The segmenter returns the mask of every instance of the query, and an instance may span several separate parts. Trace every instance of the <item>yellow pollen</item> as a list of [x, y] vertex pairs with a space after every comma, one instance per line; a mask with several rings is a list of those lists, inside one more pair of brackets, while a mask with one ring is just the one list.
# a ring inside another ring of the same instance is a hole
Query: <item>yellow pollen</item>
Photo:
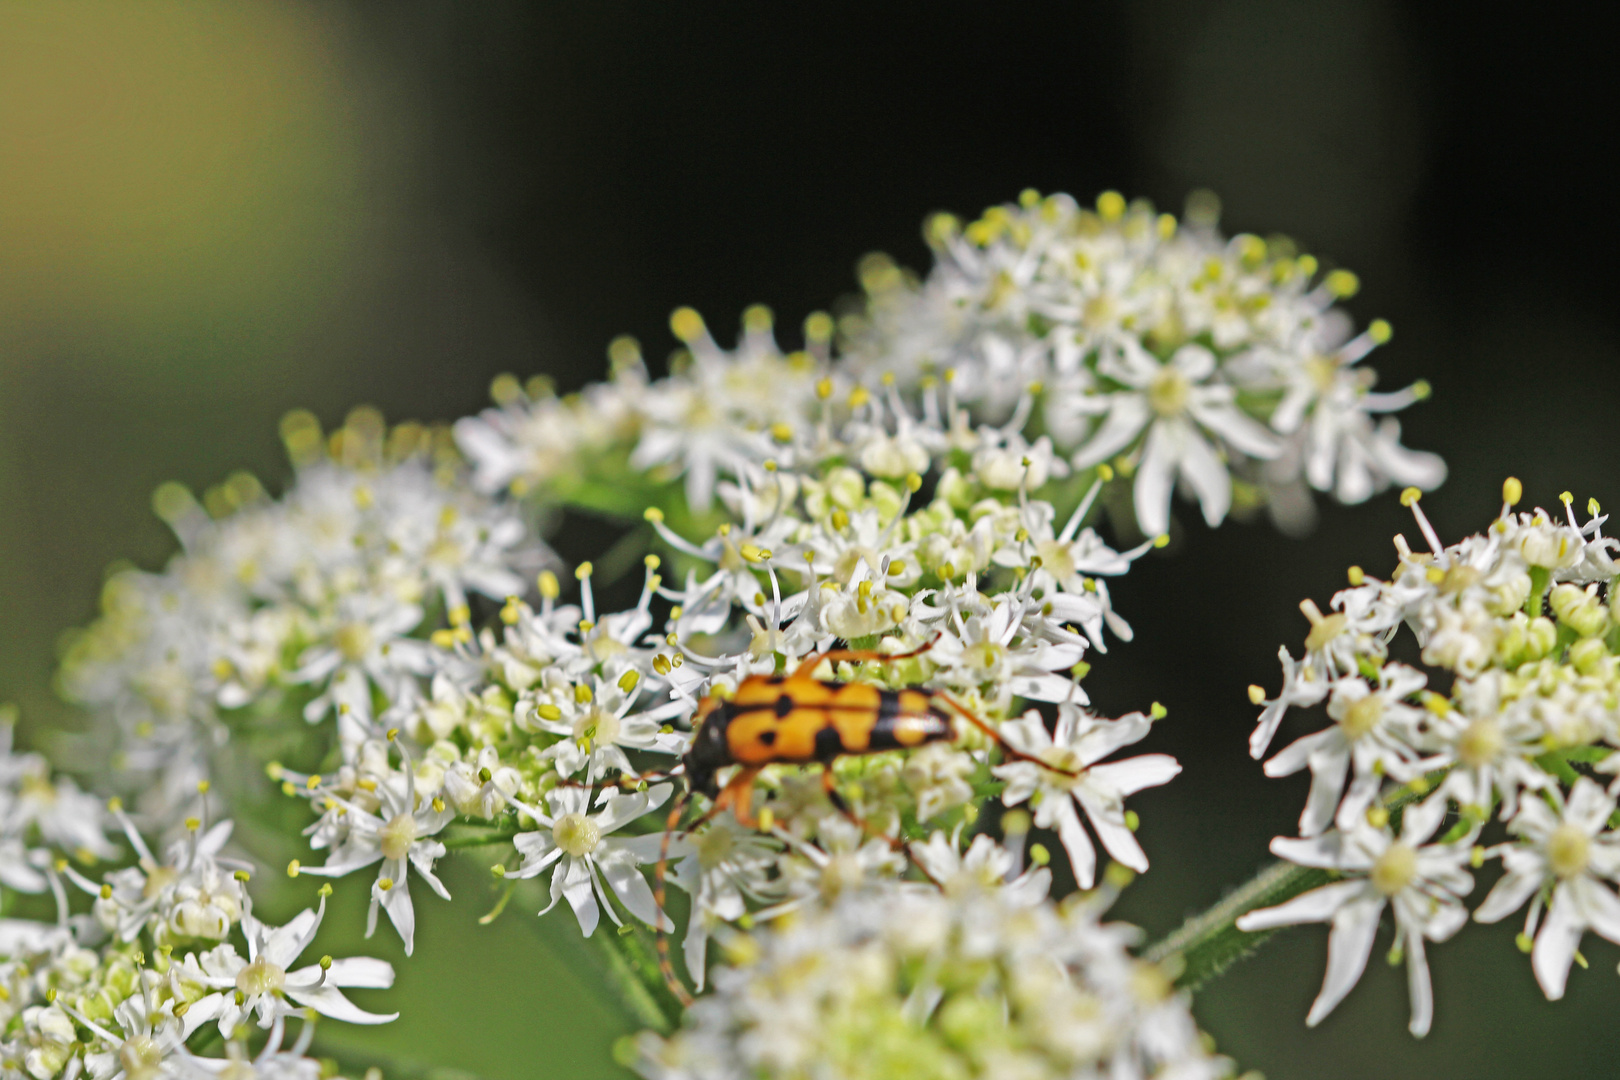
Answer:
[[1167, 366], [1153, 378], [1147, 392], [1148, 400], [1154, 411], [1163, 417], [1173, 417], [1182, 413], [1186, 406], [1191, 387], [1185, 377], [1175, 368]]
[[1417, 865], [1416, 852], [1403, 842], [1394, 842], [1376, 860], [1370, 872], [1369, 878], [1375, 889], [1384, 896], [1391, 897], [1405, 889], [1416, 875]]
[[1549, 838], [1547, 845], [1547, 857], [1549, 866], [1559, 878], [1566, 879], [1579, 875], [1586, 870], [1589, 860], [1590, 839], [1578, 825], [1566, 823], [1558, 827]]
[[1472, 767], [1480, 767], [1493, 761], [1503, 749], [1505, 741], [1499, 726], [1494, 718], [1484, 717], [1472, 721], [1457, 743], [1458, 756], [1466, 764]]
[[405, 857], [418, 834], [418, 828], [413, 816], [408, 813], [401, 813], [393, 818], [380, 829], [378, 835], [380, 848], [385, 858], [397, 860]]
[[1351, 704], [1345, 709], [1344, 716], [1339, 722], [1347, 738], [1353, 741], [1363, 737], [1376, 727], [1384, 712], [1384, 701], [1378, 694], [1370, 694]]

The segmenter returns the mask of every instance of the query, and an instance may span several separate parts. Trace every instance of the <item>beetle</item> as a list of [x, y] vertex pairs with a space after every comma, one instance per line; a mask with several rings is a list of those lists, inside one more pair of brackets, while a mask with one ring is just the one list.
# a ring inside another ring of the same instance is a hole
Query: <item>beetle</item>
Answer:
[[[954, 740], [951, 707], [975, 720], [970, 713], [943, 694], [916, 689], [891, 690], [867, 684], [815, 679], [812, 673], [823, 661], [895, 661], [922, 654], [933, 642], [919, 649], [898, 656], [862, 650], [838, 650], [809, 655], [789, 675], [750, 675], [727, 697], [707, 696], [698, 704], [693, 742], [682, 761], [690, 792], [701, 792], [715, 801], [710, 816], [729, 807], [743, 825], [752, 827], [751, 800], [753, 781], [761, 770], [771, 764], [831, 764], [837, 757], [913, 748], [929, 742]], [[718, 783], [718, 771], [735, 764], [741, 768], [722, 790]], [[831, 792], [832, 771], [824, 770], [825, 784]]]
[[[667, 896], [667, 863], [670, 841], [693, 793], [703, 793], [714, 801], [708, 811], [682, 833], [689, 833], [728, 808], [746, 828], [758, 825], [752, 813], [753, 782], [769, 764], [821, 764], [823, 789], [838, 810], [864, 829], [835, 791], [832, 764], [839, 757], [913, 748], [929, 743], [955, 741], [954, 716], [960, 716], [989, 736], [1009, 758], [1032, 761], [1054, 771], [1066, 773], [1008, 745], [996, 730], [946, 692], [916, 688], [888, 689], [866, 684], [814, 678], [813, 672], [825, 661], [894, 662], [923, 654], [937, 641], [937, 637], [912, 652], [889, 654], [868, 650], [832, 650], [807, 656], [790, 674], [745, 676], [731, 696], [706, 695], [698, 704], [693, 741], [681, 762], [688, 789], [669, 814], [655, 874], [655, 903], [662, 914]], [[657, 939], [659, 967], [673, 995], [686, 1006], [693, 1000], [670, 965], [667, 938], [660, 926]], [[740, 768], [722, 788], [718, 772], [733, 765]]]

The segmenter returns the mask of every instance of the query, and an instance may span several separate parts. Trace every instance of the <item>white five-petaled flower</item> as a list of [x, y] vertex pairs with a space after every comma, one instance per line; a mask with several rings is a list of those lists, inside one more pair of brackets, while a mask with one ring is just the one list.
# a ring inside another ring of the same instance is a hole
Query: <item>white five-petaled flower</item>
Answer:
[[1002, 800], [1008, 807], [1027, 801], [1039, 792], [1043, 795], [1035, 807], [1035, 823], [1042, 828], [1055, 827], [1068, 853], [1078, 884], [1089, 889], [1095, 880], [1095, 850], [1080, 821], [1077, 803], [1111, 856], [1136, 871], [1146, 871], [1149, 862], [1126, 821], [1124, 799], [1137, 791], [1166, 783], [1181, 771], [1180, 764], [1167, 754], [1152, 754], [1101, 764], [1102, 759], [1122, 747], [1136, 743], [1148, 734], [1152, 721], [1144, 714], [1132, 713], [1113, 721], [1096, 717], [1071, 704], [1061, 705], [1055, 730], [1049, 734], [1039, 713], [1033, 710], [999, 728], [1004, 739], [1015, 750], [1041, 762], [1017, 759], [995, 767], [992, 773], [1008, 782]]
[[371, 685], [377, 686], [397, 705], [403, 696], [418, 689], [412, 677], [431, 672], [431, 653], [428, 643], [408, 636], [422, 621], [424, 613], [419, 605], [365, 592], [355, 592], [338, 600], [327, 640], [304, 651], [298, 669], [288, 677], [293, 681], [322, 685], [325, 691], [306, 705], [304, 716], [311, 723], [320, 721], [330, 710], [337, 710], [341, 723], [370, 724], [372, 711]]
[[1427, 743], [1441, 755], [1441, 763], [1453, 765], [1443, 783], [1444, 790], [1467, 812], [1484, 819], [1495, 797], [1500, 797], [1502, 821], [1517, 815], [1521, 792], [1539, 792], [1554, 784], [1553, 778], [1533, 763], [1545, 750], [1546, 725], [1537, 717], [1533, 701], [1517, 700], [1503, 707], [1500, 672], [1488, 671], [1476, 680], [1460, 680], [1455, 690], [1458, 707], [1445, 709], [1431, 720]]
[[691, 916], [683, 943], [683, 959], [698, 991], [705, 985], [707, 943], [714, 926], [737, 920], [747, 912], [747, 900], [762, 902], [774, 899], [779, 892], [770, 874], [782, 844], [768, 836], [739, 825], [733, 815], [721, 815], [689, 839], [690, 853], [672, 867], [669, 879], [693, 897]]
[[1341, 829], [1349, 828], [1375, 800], [1386, 776], [1401, 782], [1422, 774], [1425, 764], [1412, 747], [1425, 712], [1403, 700], [1424, 687], [1426, 675], [1405, 665], [1389, 664], [1382, 670], [1378, 687], [1372, 687], [1360, 677], [1339, 679], [1333, 687], [1327, 708], [1336, 725], [1295, 741], [1265, 763], [1265, 775], [1280, 778], [1310, 767], [1313, 785], [1300, 821], [1301, 836], [1318, 835], [1336, 820]]
[[1410, 1032], [1421, 1038], [1431, 1027], [1433, 1006], [1424, 942], [1448, 940], [1468, 919], [1460, 898], [1472, 890], [1473, 878], [1464, 868], [1470, 861], [1472, 835], [1447, 843], [1427, 843], [1445, 818], [1448, 802], [1442, 793], [1405, 809], [1399, 838], [1362, 820], [1349, 829], [1307, 839], [1275, 838], [1270, 846], [1274, 854], [1295, 864], [1338, 871], [1347, 879], [1322, 886], [1277, 906], [1249, 912], [1236, 920], [1239, 930], [1256, 931], [1313, 922], [1332, 922], [1327, 971], [1322, 988], [1306, 1020], [1311, 1027], [1327, 1016], [1355, 985], [1366, 967], [1385, 905], [1394, 909], [1397, 939], [1393, 957], [1405, 956], [1411, 1002]]
[[1597, 784], [1584, 777], [1577, 781], [1567, 800], [1554, 796], [1563, 805], [1559, 811], [1537, 798], [1526, 799], [1508, 827], [1522, 842], [1500, 845], [1491, 852], [1501, 856], [1506, 872], [1474, 914], [1480, 922], [1497, 922], [1532, 900], [1523, 933], [1534, 938], [1530, 961], [1537, 980], [1549, 1000], [1561, 999], [1582, 935], [1589, 929], [1611, 941], [1620, 942], [1620, 898], [1599, 880], [1620, 877], [1620, 836], [1603, 830], [1617, 802]]
[[257, 1013], [260, 1028], [270, 1028], [274, 1021], [295, 1011], [294, 1006], [306, 1007], [333, 1018], [352, 1023], [375, 1024], [396, 1020], [398, 1014], [374, 1014], [358, 1008], [341, 992], [341, 987], [385, 989], [393, 985], [394, 971], [388, 962], [368, 957], [323, 958], [317, 963], [289, 970], [317, 935], [325, 912], [325, 895], [331, 888], [324, 885], [318, 910], [305, 909], [282, 927], [269, 927], [247, 913], [241, 921], [249, 954], [245, 962], [231, 945], [222, 945], [201, 955], [196, 961], [201, 971], [181, 973], [181, 980], [190, 978], [216, 991], [192, 1003], [184, 1016], [186, 1037], [207, 1022], [217, 1018], [221, 1034], [227, 1039], [248, 1014]]
[[347, 834], [322, 867], [304, 867], [301, 872], [336, 878], [381, 861], [379, 875], [373, 886], [367, 926], [367, 937], [375, 931], [379, 905], [386, 910], [409, 956], [414, 948], [414, 913], [407, 878], [410, 866], [444, 900], [451, 896], [433, 872], [434, 861], [445, 854], [446, 847], [434, 838], [456, 815], [441, 799], [421, 800], [417, 794], [413, 766], [408, 756], [403, 763], [403, 793], [396, 782], [378, 784], [379, 813], [375, 814], [331, 796], [327, 797], [346, 808]]
[[1051, 870], [1043, 866], [1019, 867], [1020, 859], [983, 832], [974, 837], [966, 852], [960, 851], [960, 825], [949, 840], [941, 830], [932, 833], [927, 842], [913, 842], [910, 846], [911, 855], [928, 876], [949, 896], [979, 890], [1001, 891], [1014, 906], [1034, 906], [1046, 898], [1050, 890]]
[[685, 751], [687, 736], [665, 728], [669, 720], [691, 709], [683, 700], [665, 701], [639, 713], [630, 711], [641, 697], [641, 670], [619, 661], [606, 666], [605, 677], [594, 678], [595, 688], [583, 702], [574, 692], [553, 694], [554, 701], [540, 703], [532, 721], [536, 727], [564, 738], [544, 751], [544, 756], [555, 761], [558, 773], [567, 778], [584, 771], [586, 784], [594, 784], [613, 773], [636, 774], [625, 749], [674, 755]]
[[1085, 640], [1071, 633], [1061, 635], [1065, 640], [1048, 640], [1059, 635], [1059, 627], [1048, 626], [1046, 638], [1030, 631], [1032, 609], [1038, 619], [1039, 606], [1016, 594], [1003, 594], [988, 609], [962, 620], [959, 615], [953, 621], [957, 625], [940, 636], [930, 650], [930, 659], [940, 666], [939, 679], [964, 690], [991, 682], [1006, 687], [1006, 693], [1039, 701], [1068, 702], [1083, 698], [1076, 682], [1066, 673], [1085, 655]]
[[[562, 899], [567, 898], [586, 937], [594, 932], [604, 908], [614, 925], [622, 925], [607, 893], [608, 885], [631, 914], [648, 924], [672, 931], [673, 923], [658, 907], [640, 867], [657, 860], [665, 838], [661, 832], [629, 837], [608, 835], [662, 805], [669, 797], [673, 786], [665, 782], [642, 792], [619, 794], [609, 787], [600, 794], [597, 813], [590, 813], [590, 788], [562, 787], [548, 793], [549, 813], [515, 803], [541, 826], [540, 830], [518, 834], [512, 842], [524, 859], [520, 868], [507, 874], [514, 878], [532, 878], [555, 864], [550, 887], [551, 902], [540, 914], [548, 912]], [[686, 855], [690, 849], [685, 840], [670, 843], [671, 855]]]
[[[93, 1080], [155, 1080], [184, 1076], [180, 1070], [178, 1053], [183, 1043], [181, 1025], [169, 1011], [156, 1009], [144, 988], [130, 995], [113, 1010], [111, 1020], [119, 1029], [115, 1031], [91, 1020], [77, 1010], [69, 1009], [75, 1018], [103, 1041], [109, 1049], [84, 1054], [85, 1070]], [[72, 1075], [75, 1066], [69, 1064], [62, 1075]], [[33, 1076], [41, 1074], [31, 1069]]]
[[1104, 353], [1097, 370], [1126, 388], [1098, 399], [1108, 413], [1099, 428], [1072, 459], [1077, 469], [1095, 466], [1125, 449], [1146, 432], [1133, 486], [1137, 519], [1144, 534], [1152, 538], [1168, 532], [1171, 494], [1178, 474], [1198, 496], [1205, 520], [1213, 527], [1223, 521], [1231, 505], [1232, 481], [1226, 464], [1205, 433], [1250, 458], [1270, 459], [1282, 449], [1274, 435], [1235, 406], [1233, 388], [1210, 378], [1216, 374], [1216, 357], [1199, 345], [1184, 345], [1164, 364], [1134, 342], [1126, 341]]
[[138, 857], [138, 863], [108, 875], [99, 887], [68, 866], [63, 872], [81, 888], [97, 897], [93, 913], [104, 927], [125, 942], [135, 941], [143, 930], [149, 930], [159, 947], [186, 939], [222, 940], [240, 919], [247, 906], [245, 890], [233, 871], [250, 869], [250, 864], [218, 856], [232, 833], [233, 823], [227, 820], [171, 843], [164, 863], [155, 858], [131, 821], [120, 810], [116, 815]]

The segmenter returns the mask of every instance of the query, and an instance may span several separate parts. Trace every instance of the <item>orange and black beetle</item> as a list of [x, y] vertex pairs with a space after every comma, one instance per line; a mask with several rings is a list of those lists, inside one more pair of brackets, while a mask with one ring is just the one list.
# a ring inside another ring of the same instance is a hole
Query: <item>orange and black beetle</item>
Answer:
[[[709, 694], [698, 703], [693, 742], [681, 762], [689, 788], [671, 811], [655, 875], [655, 901], [660, 912], [664, 911], [668, 845], [692, 794], [700, 792], [714, 800], [709, 810], [687, 832], [729, 808], [743, 826], [755, 825], [751, 809], [754, 779], [769, 764], [823, 764], [822, 783], [834, 805], [858, 824], [835, 792], [831, 764], [838, 757], [912, 748], [931, 742], [955, 741], [953, 712], [983, 731], [1012, 759], [1036, 760], [1006, 744], [995, 729], [945, 692], [910, 688], [890, 690], [868, 684], [816, 679], [811, 673], [824, 661], [898, 661], [922, 654], [934, 645], [932, 641], [916, 650], [892, 655], [873, 651], [836, 650], [807, 657], [788, 675], [748, 675], [728, 698]], [[693, 1000], [669, 963], [667, 938], [658, 930], [658, 962], [672, 994], [685, 1005]], [[720, 769], [740, 766], [723, 789], [717, 784]]]
[[[745, 678], [729, 698], [705, 697], [699, 706], [693, 743], [682, 761], [691, 791], [709, 795], [720, 809], [730, 806], [742, 822], [748, 823], [752, 779], [769, 764], [830, 764], [836, 757], [908, 748], [954, 738], [952, 719], [943, 696], [916, 689], [889, 690], [867, 684], [818, 680], [810, 674], [825, 659], [890, 660], [901, 658], [875, 653], [845, 651], [811, 656], [790, 675], [755, 675]], [[717, 771], [732, 765], [742, 766], [737, 776], [721, 791], [717, 783]]]

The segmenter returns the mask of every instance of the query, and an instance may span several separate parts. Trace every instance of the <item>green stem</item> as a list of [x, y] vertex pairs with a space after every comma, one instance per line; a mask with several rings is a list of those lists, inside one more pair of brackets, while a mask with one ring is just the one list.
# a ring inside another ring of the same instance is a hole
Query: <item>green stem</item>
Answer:
[[[1176, 984], [1191, 991], [1254, 952], [1277, 931], [1246, 932], [1235, 928], [1236, 919], [1251, 911], [1280, 904], [1338, 878], [1336, 871], [1305, 867], [1279, 860], [1264, 867], [1259, 873], [1203, 912], [1189, 918], [1175, 931], [1148, 947], [1142, 956], [1153, 963], [1176, 961], [1182, 965]], [[1433, 790], [1449, 770], [1437, 770], [1386, 795], [1382, 806], [1391, 813], [1393, 826], [1400, 810]]]
[[1525, 612], [1532, 619], [1542, 616], [1544, 609], [1544, 601], [1550, 581], [1550, 569], [1533, 565], [1530, 569], [1531, 589], [1525, 603]]
[[680, 1024], [682, 1009], [668, 991], [657, 963], [655, 948], [645, 940], [648, 935], [636, 926], [627, 934], [619, 934], [613, 927], [601, 926], [593, 937], [606, 961], [611, 980], [622, 1001], [638, 1022], [661, 1032], [673, 1031]]
[[1236, 929], [1235, 920], [1249, 911], [1277, 904], [1331, 881], [1335, 875], [1328, 871], [1298, 866], [1278, 860], [1263, 869], [1256, 876], [1204, 912], [1188, 919], [1179, 929], [1149, 947], [1144, 956], [1149, 962], [1162, 963], [1178, 956], [1184, 966], [1176, 982], [1185, 989], [1195, 989], [1253, 952], [1276, 931], [1246, 932]]

